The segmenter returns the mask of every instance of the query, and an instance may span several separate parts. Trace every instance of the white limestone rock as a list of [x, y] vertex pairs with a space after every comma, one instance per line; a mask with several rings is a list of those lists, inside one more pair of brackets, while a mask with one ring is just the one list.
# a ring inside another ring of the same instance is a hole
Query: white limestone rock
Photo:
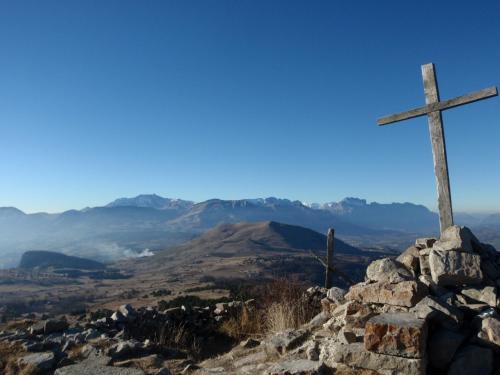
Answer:
[[398, 283], [403, 281], [410, 280], [414, 278], [412, 273], [402, 264], [395, 260], [390, 258], [384, 258], [372, 262], [367, 268], [366, 273], [366, 278], [371, 281], [377, 282], [381, 282]]
[[481, 245], [477, 239], [470, 230], [469, 228], [456, 225], [449, 227], [443, 231], [440, 238], [433, 244], [432, 249], [437, 250], [447, 251], [451, 250], [458, 251], [474, 252], [474, 247]]
[[479, 255], [467, 252], [451, 250], [437, 250], [433, 249], [430, 253], [429, 258], [429, 264], [432, 278], [435, 283], [440, 286], [449, 286], [472, 285], [482, 283], [483, 277], [481, 266], [481, 259]]

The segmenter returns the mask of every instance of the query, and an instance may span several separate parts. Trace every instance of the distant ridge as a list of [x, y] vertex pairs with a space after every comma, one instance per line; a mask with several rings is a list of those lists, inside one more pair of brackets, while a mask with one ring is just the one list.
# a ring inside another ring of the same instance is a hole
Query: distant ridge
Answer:
[[369, 203], [364, 199], [349, 197], [337, 202], [332, 202], [321, 204], [311, 204], [310, 206], [314, 208], [327, 210], [336, 216], [349, 222], [375, 229], [384, 229], [410, 231], [426, 231], [433, 230], [439, 226], [438, 221], [438, 215], [424, 206], [407, 202], [401, 203], [393, 203], [383, 204], [375, 202]]
[[120, 198], [113, 201], [106, 205], [106, 207], [119, 207], [128, 206], [149, 208], [160, 209], [187, 209], [191, 207], [195, 202], [178, 199], [164, 198], [158, 195], [154, 194], [143, 194], [132, 198]]
[[[335, 228], [337, 237], [347, 240], [354, 244], [375, 244], [394, 248], [406, 246], [415, 236], [432, 236], [437, 234], [439, 228], [437, 215], [423, 206], [410, 203], [395, 203], [383, 204], [356, 198], [347, 198], [341, 201], [322, 204], [305, 204], [299, 201], [273, 197], [235, 200], [213, 199], [197, 203], [180, 199], [165, 198], [155, 194], [144, 194], [129, 198], [120, 198], [100, 207], [91, 207], [80, 210], [70, 210], [60, 213], [39, 213], [27, 214], [14, 207], [0, 207], [0, 268], [15, 267], [24, 251], [39, 248], [56, 251], [63, 248], [66, 253], [85, 257], [107, 263], [127, 257], [133, 257], [147, 249], [156, 251], [182, 243], [221, 224], [271, 221], [308, 228], [324, 234], [329, 227]], [[498, 216], [492, 216], [484, 220], [473, 215], [456, 214], [456, 222], [461, 225], [489, 227], [496, 231], [500, 226]]]
[[[326, 236], [322, 234], [307, 228], [270, 221], [252, 223], [222, 224], [194, 239], [177, 247], [175, 251], [186, 256], [200, 256], [215, 253], [236, 256], [265, 254], [271, 252], [302, 252], [307, 254], [309, 250], [322, 251], [326, 248]], [[349, 245], [339, 239], [335, 239], [335, 253], [355, 255], [363, 253], [360, 249]], [[150, 261], [155, 261], [153, 256]]]
[[23, 254], [18, 268], [26, 269], [41, 268], [65, 268], [85, 270], [97, 270], [107, 268], [104, 264], [88, 259], [73, 256], [69, 256], [61, 253], [50, 251], [34, 250], [36, 251], [28, 251]]

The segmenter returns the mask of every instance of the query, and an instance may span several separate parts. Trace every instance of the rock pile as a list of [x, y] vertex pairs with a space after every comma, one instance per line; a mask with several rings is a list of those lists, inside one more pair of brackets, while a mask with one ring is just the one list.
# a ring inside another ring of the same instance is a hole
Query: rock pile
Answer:
[[[218, 328], [225, 319], [241, 312], [242, 309], [252, 310], [254, 302], [251, 300], [246, 302], [235, 301], [210, 307], [176, 307], [162, 311], [152, 307], [135, 309], [130, 305], [122, 305], [115, 311], [105, 309], [92, 312], [82, 317], [75, 323], [70, 325], [65, 319], [46, 319], [35, 322], [26, 328], [0, 332], [0, 343], [5, 343], [24, 352], [17, 360], [17, 368], [35, 374], [76, 375], [89, 374], [111, 375], [116, 374], [143, 374], [166, 375], [171, 373], [168, 368], [183, 368], [194, 365], [188, 357], [191, 347], [195, 343], [208, 354], [216, 354], [218, 349], [228, 350], [227, 338], [219, 336]], [[0, 374], [5, 365], [0, 357]]]
[[301, 329], [284, 332], [263, 339], [260, 345], [248, 350], [238, 348], [216, 360], [210, 360], [202, 364], [201, 375], [217, 371], [221, 373], [282, 375], [287, 374], [361, 374], [365, 375], [422, 374], [489, 374], [500, 375], [500, 305], [498, 289], [500, 285], [500, 253], [490, 246], [479, 242], [468, 228], [454, 226], [447, 229], [439, 239], [425, 238], [419, 240], [395, 259], [387, 258], [376, 260], [368, 266], [364, 282], [351, 286], [348, 292], [337, 287], [327, 290], [321, 302], [323, 311]]
[[321, 348], [320, 359], [333, 368], [341, 364], [356, 369], [370, 370], [375, 373], [436, 374], [491, 374], [494, 368], [500, 370], [500, 325], [498, 288], [500, 284], [500, 254], [489, 245], [481, 244], [468, 228], [453, 226], [444, 231], [440, 239], [418, 239], [415, 244], [395, 259], [386, 258], [375, 261], [367, 269], [365, 282], [352, 286], [345, 296], [346, 302], [342, 304], [326, 299], [323, 304], [331, 318], [323, 325], [326, 329], [336, 332], [352, 332], [357, 338], [348, 344], [332, 339]]

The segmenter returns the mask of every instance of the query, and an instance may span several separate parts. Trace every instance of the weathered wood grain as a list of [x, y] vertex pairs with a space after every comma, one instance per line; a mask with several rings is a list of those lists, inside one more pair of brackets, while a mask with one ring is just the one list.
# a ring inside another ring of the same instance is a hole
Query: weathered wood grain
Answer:
[[424, 89], [426, 102], [425, 106], [413, 109], [408, 111], [383, 117], [377, 120], [378, 125], [385, 125], [404, 120], [424, 115], [428, 115], [428, 121], [433, 154], [434, 168], [436, 179], [438, 198], [438, 204], [441, 234], [448, 227], [453, 225], [453, 214], [448, 169], [446, 147], [442, 120], [441, 111], [466, 104], [489, 98], [498, 95], [497, 87], [491, 87], [451, 99], [444, 101], [440, 101], [438, 88], [434, 65], [431, 63], [422, 65], [422, 73], [424, 84]]
[[488, 88], [461, 96], [448, 100], [431, 103], [425, 106], [406, 111], [401, 113], [385, 116], [377, 120], [378, 125], [388, 125], [397, 122], [425, 115], [435, 111], [440, 111], [445, 110], [467, 104], [493, 97], [498, 95], [497, 87], [493, 86]]
[[[433, 153], [434, 167], [436, 179], [438, 198], [438, 204], [441, 234], [448, 227], [453, 225], [453, 220], [451, 196], [449, 178], [446, 149], [441, 111], [435, 111], [428, 114], [428, 121]], [[439, 102], [439, 92], [434, 68], [434, 64], [426, 64], [422, 66], [422, 72], [426, 102], [428, 105]]]

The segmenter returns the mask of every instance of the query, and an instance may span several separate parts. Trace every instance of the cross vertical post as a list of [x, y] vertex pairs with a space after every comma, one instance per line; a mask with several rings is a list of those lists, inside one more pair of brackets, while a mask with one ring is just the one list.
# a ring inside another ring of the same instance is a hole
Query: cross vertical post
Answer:
[[440, 100], [434, 64], [431, 63], [422, 65], [422, 72], [426, 104], [425, 106], [412, 109], [408, 111], [398, 113], [382, 117], [377, 120], [378, 125], [388, 125], [401, 121], [422, 116], [427, 115], [433, 154], [434, 168], [437, 188], [440, 228], [441, 234], [446, 229], [453, 225], [453, 215], [447, 159], [446, 149], [443, 124], [441, 112], [449, 109], [497, 96], [498, 92], [497, 88], [494, 86], [443, 101]]
[[[453, 225], [453, 216], [449, 177], [446, 148], [441, 111], [438, 110], [428, 113], [428, 122], [431, 141], [433, 154], [434, 168], [435, 173], [438, 197], [438, 203], [440, 226], [441, 233], [447, 228]], [[439, 93], [435, 71], [433, 63], [422, 65], [422, 72], [426, 104], [430, 105], [440, 102]]]
[[333, 228], [329, 228], [327, 235], [327, 254], [326, 254], [325, 287], [328, 289], [332, 287], [333, 269], [333, 263], [334, 241], [334, 230]]

